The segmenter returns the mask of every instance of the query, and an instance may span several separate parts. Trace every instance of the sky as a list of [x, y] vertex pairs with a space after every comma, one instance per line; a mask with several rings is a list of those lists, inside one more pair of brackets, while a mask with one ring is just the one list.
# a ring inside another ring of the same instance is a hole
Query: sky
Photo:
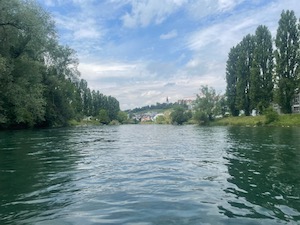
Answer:
[[274, 39], [282, 10], [294, 10], [298, 19], [300, 15], [300, 9], [299, 0], [38, 0], [42, 7], [51, 14], [55, 21], [60, 43], [69, 46], [75, 50], [80, 63], [78, 67], [82, 78], [87, 80], [89, 87], [104, 94], [114, 96], [119, 102], [122, 110], [159, 103], [164, 103], [168, 97], [170, 102], [175, 102], [180, 99], [195, 99], [202, 85], [207, 85], [214, 88], [220, 94], [224, 94], [226, 87], [226, 62], [230, 48], [236, 45], [248, 34], [254, 34], [256, 29], [260, 25], [267, 25]]

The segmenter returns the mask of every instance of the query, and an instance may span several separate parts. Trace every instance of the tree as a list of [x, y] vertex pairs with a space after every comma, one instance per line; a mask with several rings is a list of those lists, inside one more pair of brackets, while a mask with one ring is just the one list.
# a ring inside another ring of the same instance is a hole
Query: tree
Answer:
[[210, 87], [206, 86], [201, 86], [199, 95], [197, 95], [197, 98], [195, 102], [195, 109], [196, 111], [195, 116], [195, 120], [199, 123], [210, 121], [211, 121], [215, 118], [214, 117], [221, 114], [221, 104], [220, 106], [221, 100], [221, 96], [217, 95], [215, 90], [211, 87]]
[[12, 0], [8, 1], [0, 1], [0, 128], [15, 127], [56, 126], [67, 125], [69, 120], [74, 119], [79, 119], [84, 115], [92, 115], [97, 116], [100, 109], [106, 110], [108, 114], [112, 119], [116, 119], [119, 108], [119, 103], [115, 98], [105, 96], [89, 89], [85, 80], [79, 81], [79, 72], [77, 68], [79, 62], [75, 51], [67, 46], [59, 45], [55, 30], [54, 23], [49, 14], [42, 9], [34, 0]]
[[185, 110], [182, 106], [179, 106], [175, 107], [173, 112], [170, 114], [171, 120], [172, 123], [175, 124], [182, 125], [183, 123], [188, 121], [189, 118], [190, 120], [190, 113], [185, 111]]
[[99, 112], [98, 117], [100, 123], [103, 124], [109, 124], [111, 120], [110, 120], [107, 110], [103, 109], [102, 108]]
[[237, 107], [237, 65], [239, 50], [237, 47], [232, 47], [234, 48], [231, 48], [229, 53], [228, 55], [228, 59], [226, 65], [226, 80], [227, 84], [226, 89], [227, 103], [230, 111], [233, 116], [237, 116], [239, 115], [239, 111]]
[[126, 123], [124, 122], [128, 121], [128, 114], [126, 112], [120, 111], [118, 113], [117, 120], [121, 123]]
[[1, 69], [0, 81], [1, 79], [0, 101], [1, 111], [0, 116], [3, 123], [2, 127], [16, 126], [21, 127], [33, 126], [40, 123], [44, 120], [45, 108], [46, 103], [43, 95], [44, 89], [42, 82], [44, 63], [43, 61], [47, 46], [51, 39], [54, 38], [54, 28], [53, 23], [48, 14], [44, 11], [33, 1], [26, 1], [13, 0], [9, 1], [0, 1], [0, 38], [1, 42], [0, 47]]
[[273, 99], [273, 58], [272, 37], [270, 32], [266, 26], [260, 25], [256, 30], [255, 37], [254, 35], [255, 45], [252, 65], [250, 71], [250, 95], [251, 109], [256, 109], [260, 112], [269, 107], [269, 106]]
[[292, 113], [292, 100], [294, 96], [296, 90], [299, 86], [299, 75], [298, 77], [300, 60], [299, 51], [299, 29], [297, 26], [297, 19], [293, 11], [286, 10], [282, 12], [277, 31], [275, 42], [277, 48], [275, 52], [276, 66], [276, 98], [279, 105], [283, 113]]
[[119, 103], [117, 99], [111, 96], [108, 96], [107, 99], [107, 109], [109, 117], [112, 120], [117, 120], [118, 113], [120, 110], [120, 108]]
[[160, 115], [156, 117], [155, 122], [157, 124], [166, 124], [167, 123], [166, 118], [164, 115]]
[[253, 35], [247, 34], [249, 35], [245, 36], [237, 48], [238, 48], [239, 57], [237, 63], [237, 72], [236, 97], [237, 107], [241, 110], [243, 110], [246, 116], [249, 116], [251, 112], [250, 95], [250, 72], [252, 67], [253, 59], [255, 44], [255, 39]]

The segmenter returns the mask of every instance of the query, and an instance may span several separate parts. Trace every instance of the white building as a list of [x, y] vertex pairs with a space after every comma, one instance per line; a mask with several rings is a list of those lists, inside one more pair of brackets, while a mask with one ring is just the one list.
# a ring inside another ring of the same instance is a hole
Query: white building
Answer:
[[295, 113], [300, 113], [300, 92], [297, 94], [296, 94], [293, 100], [292, 107], [292, 112]]

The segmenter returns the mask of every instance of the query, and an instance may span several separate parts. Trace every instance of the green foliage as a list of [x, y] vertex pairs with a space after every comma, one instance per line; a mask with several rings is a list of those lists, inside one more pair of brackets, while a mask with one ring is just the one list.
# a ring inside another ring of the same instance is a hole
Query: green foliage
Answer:
[[103, 124], [109, 124], [111, 120], [110, 119], [108, 113], [108, 111], [104, 109], [101, 109], [99, 112], [98, 117], [97, 117], [100, 123]]
[[272, 93], [274, 84], [273, 83], [273, 56], [272, 37], [270, 32], [266, 26], [261, 25], [256, 29], [255, 38], [255, 46], [253, 60], [250, 77], [250, 97], [251, 109], [255, 109], [261, 112], [265, 109], [268, 108], [273, 99], [273, 95]]
[[215, 116], [223, 114], [222, 113], [222, 106], [221, 108], [222, 97], [216, 94], [216, 91], [211, 87], [206, 86], [202, 86], [200, 89], [200, 93], [197, 97], [195, 104], [195, 108], [196, 112], [195, 113], [194, 118], [199, 124], [206, 123], [209, 121], [212, 121]]
[[276, 66], [276, 76], [277, 84], [276, 95], [276, 99], [283, 113], [292, 113], [292, 107], [291, 109], [292, 100], [294, 96], [296, 88], [299, 88], [299, 69], [300, 57], [299, 50], [300, 52], [299, 43], [300, 33], [299, 28], [297, 24], [297, 19], [293, 11], [286, 10], [282, 12], [277, 31], [275, 42], [277, 48], [275, 52]]
[[117, 116], [117, 120], [121, 123], [122, 123], [122, 124], [127, 122], [128, 120], [128, 114], [127, 113], [123, 111], [119, 111]]
[[227, 85], [226, 89], [227, 103], [230, 111], [233, 116], [237, 116], [239, 115], [239, 111], [237, 107], [237, 63], [239, 51], [238, 48], [234, 47], [232, 48], [231, 48], [229, 53], [228, 58], [226, 65], [226, 79]]
[[271, 123], [272, 126], [295, 126], [300, 127], [300, 114], [286, 114], [282, 115], [279, 115], [279, 119]]
[[172, 109], [178, 106], [181, 106], [185, 108], [186, 109], [188, 108], [186, 104], [174, 103], [156, 103], [156, 105], [149, 105], [138, 108], [132, 109], [133, 110], [128, 110], [128, 112], [133, 113], [140, 113], [147, 112], [151, 111], [160, 112], [170, 109]]
[[271, 123], [279, 120], [279, 114], [271, 107], [267, 108], [263, 113], [265, 115], [266, 119], [265, 123], [268, 124], [270, 124]]
[[195, 112], [194, 115], [194, 120], [198, 122], [197, 123], [201, 125], [202, 124], [206, 124], [210, 121], [208, 116], [205, 112], [201, 111], [200, 112], [199, 110]]
[[281, 126], [279, 127], [286, 126], [293, 126], [300, 127], [300, 114], [285, 114], [283, 115], [278, 115], [278, 119], [274, 120], [273, 122], [267, 123], [265, 115], [257, 116], [250, 116], [228, 117], [216, 120], [212, 123], [210, 124], [214, 125], [229, 126], [227, 125], [234, 126], [258, 126], [266, 124], [266, 125], [271, 126]]
[[170, 115], [172, 124], [182, 125], [183, 123], [187, 122], [190, 118], [190, 112], [186, 112], [184, 108], [182, 106], [178, 106], [176, 107], [175, 107], [173, 112]]
[[117, 120], [113, 120], [108, 124], [111, 125], [120, 125], [120, 122]]
[[225, 126], [260, 126], [264, 124], [265, 124], [265, 117], [263, 116], [240, 116], [236, 117], [229, 117], [218, 119], [214, 121], [211, 123], [212, 125]]
[[155, 123], [158, 124], [166, 124], [167, 123], [166, 119], [164, 115], [160, 115], [156, 117]]
[[241, 110], [243, 110], [246, 116], [250, 115], [251, 111], [250, 96], [250, 81], [251, 69], [253, 61], [254, 50], [255, 46], [255, 38], [253, 35], [247, 34], [239, 44], [237, 47], [239, 50], [239, 57], [237, 63], [237, 86], [236, 84], [237, 91], [236, 89], [237, 97], [236, 95], [237, 101], [237, 107]]
[[92, 91], [87, 87], [87, 82], [83, 80], [79, 81], [78, 62], [75, 51], [67, 46], [63, 46], [58, 44], [57, 36], [53, 22], [49, 14], [42, 9], [35, 1], [9, 0], [11, 1], [0, 1], [0, 38], [1, 42], [0, 47], [0, 128], [18, 127], [49, 126], [56, 126], [67, 125], [71, 119], [79, 120], [85, 115], [98, 115], [100, 109], [107, 110], [109, 121], [117, 118], [117, 114], [119, 111], [119, 103], [115, 98], [102, 95], [98, 92]]
[[275, 96], [275, 99], [279, 105], [283, 113], [292, 113], [292, 100], [300, 82], [299, 72], [300, 68], [300, 55], [299, 40], [300, 36], [299, 25], [293, 11], [286, 10], [282, 12], [278, 27], [275, 41], [276, 49], [273, 55], [273, 46], [271, 33], [266, 26], [260, 25], [256, 30], [255, 35], [247, 34], [238, 45], [230, 50], [228, 57], [226, 69], [226, 78], [227, 84], [226, 93], [228, 106], [233, 116], [237, 116], [242, 109], [248, 116], [254, 108], [260, 113], [269, 107]]

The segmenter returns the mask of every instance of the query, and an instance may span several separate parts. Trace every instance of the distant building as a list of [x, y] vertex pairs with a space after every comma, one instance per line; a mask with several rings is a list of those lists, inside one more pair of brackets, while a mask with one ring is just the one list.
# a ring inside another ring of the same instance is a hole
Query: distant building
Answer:
[[153, 121], [151, 116], [147, 115], [144, 115], [143, 117], [142, 115], [141, 122], [149, 122]]
[[300, 113], [300, 92], [297, 94], [296, 94], [293, 100], [292, 105], [292, 112], [295, 113]]
[[185, 99], [181, 99], [177, 101], [179, 103], [177, 104], [187, 105], [189, 110], [192, 110], [194, 105], [195, 100], [194, 100], [190, 98], [183, 98]]
[[[297, 95], [296, 93], [292, 101], [292, 113], [296, 113], [294, 114], [298, 113], [299, 115], [300, 111], [300, 91]], [[273, 103], [272, 105], [274, 109], [277, 113], [281, 114], [280, 106], [276, 103]]]

